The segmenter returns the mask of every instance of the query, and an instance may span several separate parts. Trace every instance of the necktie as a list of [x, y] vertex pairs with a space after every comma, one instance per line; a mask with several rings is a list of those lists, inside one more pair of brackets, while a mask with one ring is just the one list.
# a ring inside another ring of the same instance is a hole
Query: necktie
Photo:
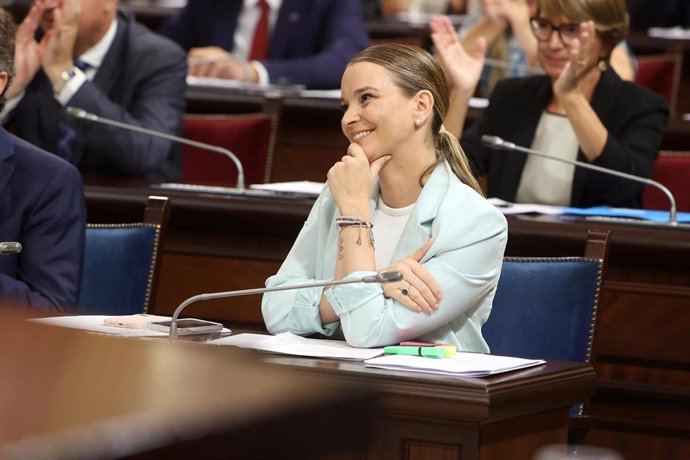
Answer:
[[259, 0], [257, 5], [260, 11], [260, 16], [254, 34], [251, 51], [249, 56], [250, 60], [260, 60], [265, 59], [268, 55], [268, 45], [269, 29], [268, 24], [270, 9], [266, 0]]
[[[73, 144], [77, 137], [77, 133], [66, 118], [62, 116], [59, 122], [59, 134], [56, 150], [56, 154], [67, 161], [73, 163], [74, 157], [74, 148]], [[74, 63], [80, 70], [85, 71], [90, 67], [88, 63], [78, 60]]]

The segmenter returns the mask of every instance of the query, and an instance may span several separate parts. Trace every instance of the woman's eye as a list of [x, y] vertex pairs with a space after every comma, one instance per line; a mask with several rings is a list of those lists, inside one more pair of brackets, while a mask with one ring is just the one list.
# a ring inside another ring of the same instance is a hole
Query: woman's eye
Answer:
[[341, 109], [344, 113], [345, 112], [347, 111], [349, 106], [346, 104], [341, 104]]
[[360, 98], [361, 102], [365, 102], [373, 97], [369, 94], [362, 94]]

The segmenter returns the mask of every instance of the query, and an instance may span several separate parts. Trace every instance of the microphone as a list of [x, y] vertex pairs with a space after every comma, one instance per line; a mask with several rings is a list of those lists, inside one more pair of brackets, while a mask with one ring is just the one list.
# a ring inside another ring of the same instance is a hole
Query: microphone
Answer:
[[0, 256], [19, 254], [22, 250], [22, 245], [18, 242], [0, 242]]
[[392, 272], [381, 272], [374, 275], [365, 276], [361, 278], [352, 280], [324, 281], [320, 281], [309, 283], [288, 285], [270, 288], [260, 288], [212, 293], [199, 294], [191, 297], [185, 300], [177, 307], [172, 316], [170, 330], [169, 339], [173, 340], [177, 339], [177, 319], [182, 310], [191, 304], [200, 301], [248, 295], [259, 294], [270, 292], [326, 286], [332, 286], [357, 283], [381, 283], [381, 284], [399, 281], [403, 279], [402, 273], [397, 271]]
[[[228, 149], [176, 136], [170, 134], [141, 127], [101, 117], [76, 107], [68, 106], [65, 110], [68, 115], [78, 119], [105, 125], [171, 141], [224, 155], [234, 162], [237, 170], [237, 179], [236, 192], [241, 194], [245, 193], [245, 183], [243, 167], [238, 157]], [[232, 189], [224, 189], [224, 191], [231, 193]]]
[[652, 186], [662, 191], [668, 199], [670, 204], [669, 221], [669, 225], [677, 225], [676, 210], [676, 203], [672, 194], [668, 188], [662, 184], [654, 180], [637, 176], [630, 174], [575, 160], [569, 160], [557, 157], [532, 149], [519, 146], [511, 142], [506, 141], [497, 136], [487, 135], [482, 135], [481, 140], [482, 144], [492, 149], [517, 151], [585, 168], [593, 170], [602, 173], [616, 176], [635, 181]]

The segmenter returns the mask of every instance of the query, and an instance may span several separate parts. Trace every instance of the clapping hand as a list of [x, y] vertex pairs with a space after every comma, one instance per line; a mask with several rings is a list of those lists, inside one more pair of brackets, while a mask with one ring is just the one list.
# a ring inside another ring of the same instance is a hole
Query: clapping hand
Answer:
[[486, 48], [486, 41], [482, 38], [478, 38], [475, 50], [469, 54], [464, 48], [453, 25], [447, 16], [435, 16], [430, 23], [432, 40], [437, 50], [440, 62], [449, 77], [454, 88], [468, 98], [473, 95], [481, 74], [484, 63]]
[[580, 24], [579, 36], [569, 44], [569, 52], [568, 61], [564, 67], [562, 72], [554, 82], [553, 87], [554, 94], [559, 98], [566, 97], [571, 94], [581, 92], [581, 88], [580, 84], [585, 76], [597, 65], [599, 56], [594, 52], [595, 42], [595, 30], [593, 21], [588, 21]]

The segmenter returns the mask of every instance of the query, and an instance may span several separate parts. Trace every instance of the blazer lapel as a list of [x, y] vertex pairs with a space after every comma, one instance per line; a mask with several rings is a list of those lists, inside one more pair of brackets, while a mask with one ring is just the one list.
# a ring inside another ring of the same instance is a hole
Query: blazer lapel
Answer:
[[283, 0], [274, 29], [270, 39], [269, 50], [269, 56], [281, 56], [285, 55], [284, 51], [288, 46], [290, 39], [294, 34], [292, 31], [299, 27], [303, 23], [303, 19], [309, 12], [310, 2], [303, 0]]
[[110, 94], [111, 91], [120, 78], [122, 70], [126, 65], [125, 47], [126, 37], [129, 32], [129, 24], [122, 12], [118, 12], [117, 20], [118, 22], [116, 34], [110, 48], [106, 54], [92, 82], [106, 94]]
[[[450, 181], [450, 174], [453, 174], [448, 165], [444, 162], [436, 167], [430, 176], [420, 195], [394, 252], [392, 261], [396, 261], [408, 256], [415, 252], [431, 238], [431, 224], [435, 218], [443, 198], [446, 194]], [[426, 260], [432, 255], [428, 252], [422, 261]]]

